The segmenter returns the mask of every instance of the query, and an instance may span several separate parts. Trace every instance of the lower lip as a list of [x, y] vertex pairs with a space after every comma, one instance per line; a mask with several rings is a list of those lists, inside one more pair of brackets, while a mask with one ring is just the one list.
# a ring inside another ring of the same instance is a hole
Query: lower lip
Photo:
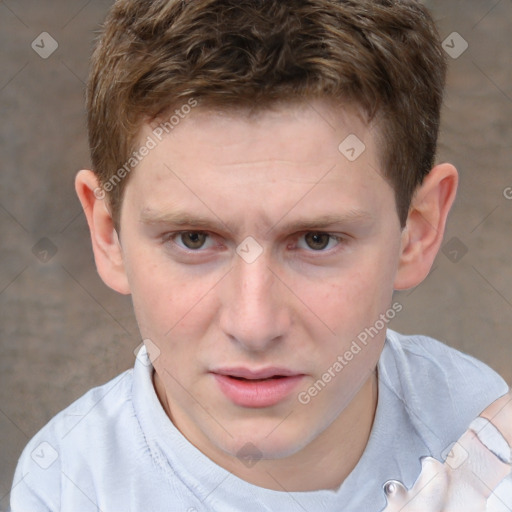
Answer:
[[245, 407], [267, 407], [275, 405], [287, 397], [302, 379], [303, 375], [261, 380], [257, 381], [252, 380], [240, 380], [225, 375], [213, 374], [221, 390], [231, 401], [237, 405]]

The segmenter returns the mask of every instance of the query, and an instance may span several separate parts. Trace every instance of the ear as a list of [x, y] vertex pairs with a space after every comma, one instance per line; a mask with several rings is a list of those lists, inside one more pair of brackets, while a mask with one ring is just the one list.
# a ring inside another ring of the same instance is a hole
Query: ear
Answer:
[[122, 294], [129, 294], [130, 290], [123, 260], [122, 248], [110, 213], [105, 195], [94, 172], [87, 170], [80, 170], [77, 175], [75, 181], [75, 189], [81, 203], [86, 216], [91, 235], [93, 250], [98, 273], [107, 286]]
[[451, 164], [441, 164], [432, 169], [416, 192], [412, 200], [406, 225], [403, 230], [399, 264], [394, 286], [396, 290], [408, 289], [418, 285], [426, 278], [442, 243], [447, 217], [456, 195], [458, 180], [457, 170]]

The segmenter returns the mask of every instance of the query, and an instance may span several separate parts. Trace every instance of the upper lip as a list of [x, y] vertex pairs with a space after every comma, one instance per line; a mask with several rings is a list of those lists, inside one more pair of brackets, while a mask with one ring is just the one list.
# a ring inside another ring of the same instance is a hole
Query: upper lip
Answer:
[[214, 373], [227, 376], [246, 378], [244, 379], [263, 379], [278, 376], [296, 376], [301, 374], [288, 369], [276, 367], [270, 367], [258, 369], [251, 369], [243, 367], [234, 367], [232, 368], [220, 368], [212, 372]]

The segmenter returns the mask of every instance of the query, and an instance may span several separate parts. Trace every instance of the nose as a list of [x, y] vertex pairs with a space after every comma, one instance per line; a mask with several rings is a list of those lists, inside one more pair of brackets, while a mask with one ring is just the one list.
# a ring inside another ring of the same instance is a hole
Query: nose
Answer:
[[277, 276], [277, 272], [272, 269], [264, 253], [256, 261], [249, 263], [237, 256], [232, 269], [222, 285], [220, 324], [222, 331], [233, 341], [242, 346], [245, 350], [253, 352], [261, 352], [268, 351], [271, 347], [282, 339], [288, 331], [291, 324], [288, 293], [290, 293]]

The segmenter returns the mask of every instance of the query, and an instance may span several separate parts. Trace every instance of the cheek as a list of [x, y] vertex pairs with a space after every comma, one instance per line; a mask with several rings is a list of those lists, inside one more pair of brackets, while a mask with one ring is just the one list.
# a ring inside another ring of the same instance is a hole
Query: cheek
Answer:
[[209, 293], [215, 283], [214, 279], [206, 277], [190, 276], [169, 262], [151, 261], [150, 255], [141, 253], [132, 255], [129, 271], [129, 276], [134, 308], [141, 332], [145, 336], [163, 340], [165, 338], [172, 339], [174, 333], [180, 332], [181, 336], [186, 336], [187, 332], [197, 330], [205, 323], [208, 310], [212, 308], [211, 300], [214, 296], [214, 292]]
[[357, 268], [340, 270], [337, 275], [332, 277], [321, 284], [303, 283], [301, 287], [301, 296], [306, 297], [305, 301], [331, 329], [337, 333], [352, 336], [369, 322], [373, 323], [382, 311], [387, 309], [392, 293], [390, 278], [382, 275], [382, 270], [379, 265], [365, 265], [363, 261]]

